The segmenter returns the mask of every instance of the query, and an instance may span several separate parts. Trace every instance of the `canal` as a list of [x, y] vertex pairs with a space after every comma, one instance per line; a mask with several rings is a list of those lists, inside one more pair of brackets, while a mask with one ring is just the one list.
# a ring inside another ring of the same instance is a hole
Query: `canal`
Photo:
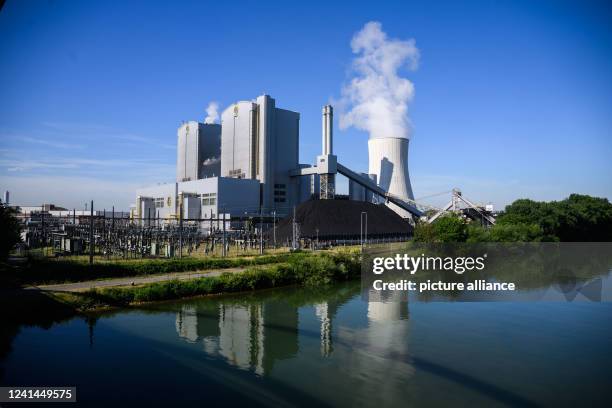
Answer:
[[359, 281], [321, 289], [287, 288], [242, 295], [195, 299], [116, 311], [87, 318], [77, 317], [45, 325], [24, 325], [12, 332], [0, 355], [0, 385], [77, 386], [78, 405], [108, 407], [120, 405], [175, 406], [241, 405], [246, 406], [539, 406], [608, 405], [605, 393], [612, 377], [612, 302], [425, 302], [415, 299], [392, 303], [368, 302], [361, 297]]

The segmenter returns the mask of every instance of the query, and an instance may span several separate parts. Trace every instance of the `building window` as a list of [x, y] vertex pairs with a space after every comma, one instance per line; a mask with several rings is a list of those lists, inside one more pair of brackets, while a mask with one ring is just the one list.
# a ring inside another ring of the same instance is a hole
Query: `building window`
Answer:
[[286, 184], [274, 184], [274, 202], [281, 203], [286, 201], [286, 194], [287, 196], [286, 188]]
[[164, 206], [164, 198], [162, 197], [160, 198], [155, 198], [154, 200], [155, 208], [163, 208]]
[[246, 175], [245, 174], [241, 169], [235, 169], [229, 171], [229, 177], [241, 179], [244, 179]]
[[201, 195], [202, 201], [202, 205], [204, 206], [211, 205], [215, 205], [216, 203], [216, 193], [205, 193]]

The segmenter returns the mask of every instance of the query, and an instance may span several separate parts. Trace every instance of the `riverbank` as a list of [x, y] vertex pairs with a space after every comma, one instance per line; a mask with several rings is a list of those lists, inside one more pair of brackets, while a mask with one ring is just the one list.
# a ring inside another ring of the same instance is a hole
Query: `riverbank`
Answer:
[[121, 307], [142, 303], [226, 293], [247, 292], [263, 289], [293, 285], [316, 286], [324, 286], [337, 282], [346, 281], [360, 276], [360, 254], [355, 251], [333, 253], [304, 254], [288, 257], [286, 262], [249, 267], [241, 272], [219, 274], [215, 276], [206, 276], [182, 280], [174, 280], [122, 287], [97, 288], [81, 292], [46, 292], [45, 295], [78, 312], [95, 310], [100, 308]]
[[7, 279], [17, 284], [27, 284], [38, 285], [88, 281], [92, 280], [152, 275], [193, 271], [200, 271], [235, 268], [241, 268], [280, 263], [293, 262], [310, 255], [303, 252], [297, 252], [245, 257], [221, 258], [208, 257], [204, 258], [142, 259], [135, 260], [97, 261], [92, 265], [81, 259], [73, 260], [38, 257], [29, 258], [22, 264], [3, 271], [3, 279]]

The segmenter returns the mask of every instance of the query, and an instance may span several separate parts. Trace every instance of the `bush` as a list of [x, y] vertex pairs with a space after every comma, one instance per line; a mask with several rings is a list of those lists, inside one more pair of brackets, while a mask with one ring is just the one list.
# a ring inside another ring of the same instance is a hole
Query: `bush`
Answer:
[[82, 261], [66, 260], [58, 260], [42, 258], [31, 258], [26, 268], [21, 270], [16, 278], [24, 283], [42, 283], [65, 282], [91, 280], [96, 279], [180, 272], [202, 270], [221, 269], [286, 262], [302, 258], [307, 255], [303, 253], [289, 253], [285, 254], [270, 255], [248, 258], [214, 258], [150, 259], [126, 261], [102, 262], [90, 265]]
[[[518, 224], [514, 225], [510, 224], [497, 224], [487, 229], [477, 226], [472, 226], [468, 228], [468, 237], [467, 242], [473, 243], [480, 242], [530, 242], [548, 240], [543, 235], [540, 227], [535, 224]], [[550, 240], [554, 240], [552, 237]]]
[[139, 287], [113, 288], [93, 290], [86, 292], [86, 296], [98, 302], [115, 305], [127, 305], [134, 302], [147, 302], [181, 298], [200, 295], [249, 291], [266, 288], [271, 288], [296, 284], [310, 286], [324, 286], [335, 282], [358, 277], [360, 272], [360, 256], [356, 253], [340, 253], [303, 256], [291, 259], [291, 262], [250, 268], [240, 273], [227, 273], [213, 277], [205, 277], [182, 281], [176, 280], [154, 283]]

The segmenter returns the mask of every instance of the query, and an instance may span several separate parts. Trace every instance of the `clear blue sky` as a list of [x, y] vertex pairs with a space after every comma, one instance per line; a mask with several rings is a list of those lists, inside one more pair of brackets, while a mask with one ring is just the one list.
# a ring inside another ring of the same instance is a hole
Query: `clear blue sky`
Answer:
[[[612, 198], [612, 7], [604, 2], [578, 1], [345, 2], [294, 2], [44, 1], [8, 0], [0, 14], [0, 189], [9, 189], [14, 204], [33, 205], [45, 202], [80, 208], [91, 198], [101, 207], [128, 208], [136, 187], [175, 179], [176, 129], [182, 120], [204, 120], [206, 104], [214, 99], [223, 108], [234, 101], [253, 98], [264, 92], [276, 98], [278, 106], [301, 112], [301, 161], [311, 163], [320, 149], [320, 107], [339, 95], [352, 61], [350, 38], [369, 21], [379, 21], [390, 38], [414, 38], [421, 55], [418, 71], [403, 73], [414, 83], [416, 94], [409, 111], [414, 128], [409, 157], [412, 182], [416, 198], [459, 187], [468, 198], [501, 206], [521, 197], [547, 200], [563, 198], [573, 192]], [[356, 170], [367, 171], [367, 133], [351, 129], [342, 132], [336, 127], [335, 150], [342, 162]]]

